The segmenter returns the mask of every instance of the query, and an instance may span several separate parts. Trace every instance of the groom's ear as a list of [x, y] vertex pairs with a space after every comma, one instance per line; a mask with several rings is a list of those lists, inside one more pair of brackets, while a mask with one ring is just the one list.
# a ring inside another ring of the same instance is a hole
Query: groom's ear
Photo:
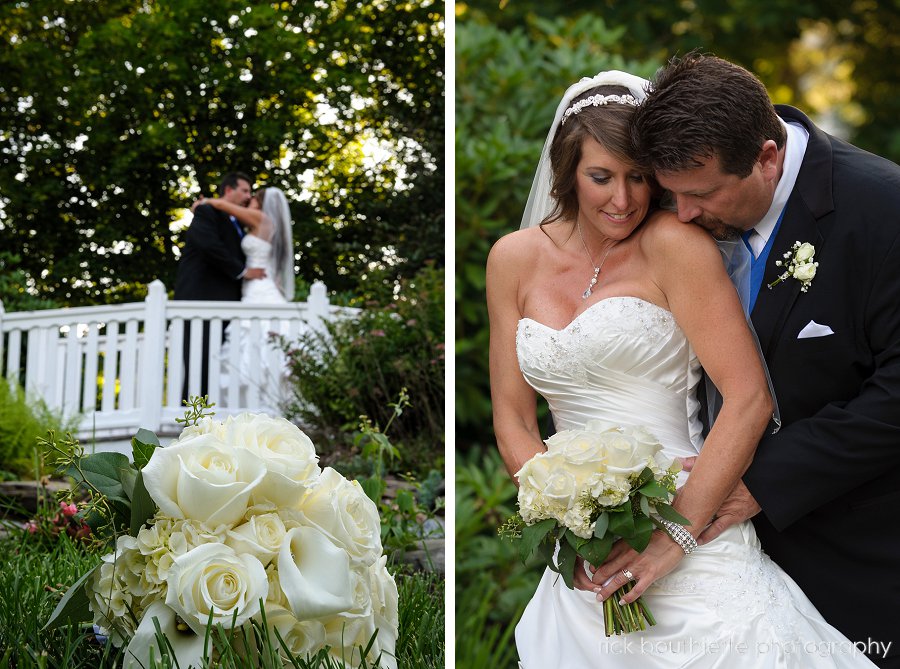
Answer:
[[774, 140], [766, 140], [762, 146], [758, 159], [763, 175], [769, 180], [777, 178], [778, 170], [778, 148]]

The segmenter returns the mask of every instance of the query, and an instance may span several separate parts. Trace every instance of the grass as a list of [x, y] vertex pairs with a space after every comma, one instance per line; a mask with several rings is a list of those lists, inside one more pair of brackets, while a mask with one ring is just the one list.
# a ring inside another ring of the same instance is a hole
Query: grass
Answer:
[[[35, 542], [26, 533], [14, 531], [9, 538], [0, 541], [0, 669], [65, 668], [113, 669], [121, 664], [118, 651], [110, 645], [101, 645], [95, 641], [90, 627], [69, 626], [48, 632], [40, 631], [66, 587], [97, 562], [100, 558], [62, 537], [49, 547]], [[401, 572], [395, 574], [400, 598], [400, 627], [397, 645], [398, 666], [404, 668], [436, 669], [444, 666], [444, 579], [429, 574]], [[321, 654], [286, 665], [301, 669], [344, 669], [340, 663]], [[216, 666], [242, 668], [261, 666], [235, 653], [226, 653]], [[362, 662], [357, 669], [374, 669], [373, 665]], [[164, 661], [158, 666], [162, 669], [168, 669], [174, 665]], [[260, 639], [264, 643], [278, 643], [270, 639]]]

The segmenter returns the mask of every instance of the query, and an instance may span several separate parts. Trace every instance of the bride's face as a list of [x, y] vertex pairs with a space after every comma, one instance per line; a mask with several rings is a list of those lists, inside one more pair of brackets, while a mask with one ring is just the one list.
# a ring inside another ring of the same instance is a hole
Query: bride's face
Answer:
[[577, 168], [576, 189], [579, 207], [579, 218], [581, 222], [595, 228], [601, 234], [611, 239], [620, 240], [628, 237], [643, 220], [649, 209], [651, 197], [651, 188], [643, 175], [632, 166], [617, 159], [592, 138], [588, 137], [582, 145], [582, 156]]

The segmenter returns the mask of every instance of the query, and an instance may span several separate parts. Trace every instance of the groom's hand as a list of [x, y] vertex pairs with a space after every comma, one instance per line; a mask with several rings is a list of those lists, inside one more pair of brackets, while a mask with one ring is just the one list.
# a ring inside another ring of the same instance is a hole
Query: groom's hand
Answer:
[[[730, 494], [723, 502], [713, 520], [697, 539], [698, 545], [703, 545], [713, 540], [729, 527], [754, 517], [760, 512], [761, 508], [743, 482], [739, 480]], [[693, 467], [696, 457], [682, 459], [683, 470], [690, 472]]]
[[264, 268], [247, 268], [242, 278], [246, 280], [262, 279], [266, 277], [266, 273]]

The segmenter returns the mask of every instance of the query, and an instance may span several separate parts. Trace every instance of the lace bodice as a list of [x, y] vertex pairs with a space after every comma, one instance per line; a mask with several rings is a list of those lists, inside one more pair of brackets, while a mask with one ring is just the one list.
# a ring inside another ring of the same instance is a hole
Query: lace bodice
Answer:
[[696, 388], [700, 378], [700, 365], [689, 343], [670, 312], [654, 304], [635, 297], [610, 297], [593, 304], [563, 329], [556, 330], [529, 318], [520, 319], [518, 326], [516, 344], [520, 368], [528, 383], [548, 401], [557, 430], [580, 426], [594, 417], [615, 423], [644, 426], [656, 435], [670, 456], [689, 456], [698, 453], [701, 441]]

